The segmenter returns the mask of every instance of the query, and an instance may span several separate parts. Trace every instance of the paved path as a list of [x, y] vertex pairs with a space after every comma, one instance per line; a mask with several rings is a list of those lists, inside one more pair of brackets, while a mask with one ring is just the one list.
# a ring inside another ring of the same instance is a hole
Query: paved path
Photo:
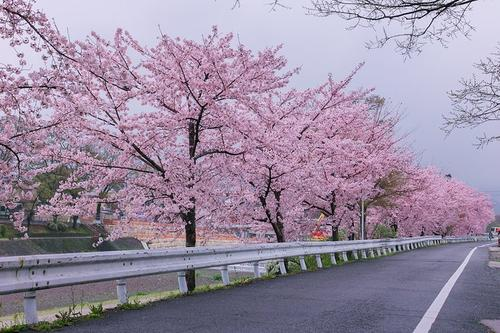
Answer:
[[[388, 257], [265, 281], [259, 281], [249, 285], [156, 303], [136, 311], [117, 311], [106, 314], [105, 318], [81, 323], [62, 332], [293, 332], [412, 332], [441, 289], [457, 269], [470, 251], [478, 243], [467, 243], [420, 249]], [[482, 319], [500, 319], [500, 271], [487, 268], [487, 248], [483, 247], [476, 251], [452, 290], [430, 332], [451, 332], [489, 332], [478, 322]]]

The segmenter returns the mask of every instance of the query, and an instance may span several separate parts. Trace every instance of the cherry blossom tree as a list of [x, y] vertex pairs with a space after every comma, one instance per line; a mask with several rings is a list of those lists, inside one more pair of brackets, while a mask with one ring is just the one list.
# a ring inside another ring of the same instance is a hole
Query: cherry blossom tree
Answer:
[[368, 221], [372, 228], [378, 223], [390, 226], [402, 236], [439, 235], [456, 235], [479, 234], [484, 232], [486, 227], [494, 218], [494, 213], [490, 199], [461, 182], [442, 175], [437, 169], [429, 167], [425, 168], [412, 167], [402, 186], [409, 189], [405, 195], [391, 198], [391, 204], [384, 206], [374, 206], [370, 208]]
[[[55, 161], [53, 168], [61, 164], [72, 164], [76, 166], [72, 175], [61, 187], [61, 191], [79, 187], [83, 194], [77, 199], [60, 194], [52, 202], [52, 208], [71, 215], [88, 212], [91, 207], [95, 207], [98, 193], [111, 183], [127, 184], [111, 196], [128, 220], [139, 217], [166, 224], [184, 224], [187, 247], [196, 245], [196, 224], [208, 216], [225, 216], [212, 204], [224, 195], [224, 186], [219, 185], [224, 177], [224, 169], [230, 158], [243, 154], [241, 141], [249, 130], [246, 120], [252, 112], [243, 103], [259, 94], [269, 93], [284, 86], [295, 71], [283, 70], [287, 60], [277, 54], [280, 47], [264, 50], [255, 54], [240, 44], [235, 43], [231, 34], [221, 36], [215, 29], [200, 42], [170, 38], [164, 35], [153, 49], [142, 46], [127, 33], [119, 29], [113, 41], [108, 41], [93, 33], [87, 40], [70, 42], [58, 34], [56, 29], [50, 25], [43, 14], [33, 9], [31, 2], [9, 1], [2, 5], [4, 38], [11, 38], [13, 45], [25, 35], [34, 35], [33, 49], [52, 56], [52, 69], [38, 74], [41, 80], [50, 81], [50, 99], [46, 100], [46, 109], [56, 110], [53, 114], [63, 114], [69, 118], [58, 130], [52, 144], [41, 151], [39, 157]], [[96, 146], [110, 153], [111, 159], [106, 159], [100, 154], [86, 148]], [[188, 277], [190, 290], [194, 288], [194, 280]], [[41, 96], [34, 96], [32, 100], [39, 102]]]
[[[3, 60], [0, 69], [0, 183], [2, 190], [0, 194], [0, 201], [11, 209], [13, 219], [16, 226], [22, 231], [23, 212], [17, 208], [19, 202], [23, 200], [30, 200], [35, 185], [33, 178], [40, 161], [37, 154], [44, 146], [47, 139], [55, 128], [64, 122], [64, 115], [57, 112], [51, 112], [47, 108], [50, 98], [49, 90], [54, 89], [48, 69], [50, 57], [52, 66], [56, 66], [55, 57], [52, 50], [47, 47], [48, 43], [43, 34], [49, 35], [54, 33], [45, 29], [47, 21], [44, 15], [40, 12], [33, 10], [31, 2], [17, 1], [3, 1], [0, 5], [0, 37], [3, 42], [7, 42], [18, 58], [18, 63], [11, 64]], [[23, 50], [30, 51], [41, 55], [44, 65], [38, 66], [33, 63], [29, 63]], [[36, 24], [40, 29], [35, 28]]]

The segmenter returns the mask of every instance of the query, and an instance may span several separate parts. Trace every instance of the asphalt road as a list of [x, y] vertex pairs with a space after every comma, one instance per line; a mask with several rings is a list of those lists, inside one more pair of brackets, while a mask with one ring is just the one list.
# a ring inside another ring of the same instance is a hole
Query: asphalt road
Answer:
[[[62, 331], [65, 332], [273, 332], [412, 332], [441, 289], [457, 269], [471, 249], [480, 244], [476, 243], [464, 243], [417, 250], [375, 260], [371, 260], [265, 281], [258, 281], [249, 285], [156, 303], [139, 310], [115, 311], [107, 314], [103, 319], [87, 321]], [[476, 251], [452, 290], [430, 332], [468, 332], [489, 332], [478, 322], [482, 319], [500, 319], [500, 272], [487, 267], [487, 248], [483, 247]]]

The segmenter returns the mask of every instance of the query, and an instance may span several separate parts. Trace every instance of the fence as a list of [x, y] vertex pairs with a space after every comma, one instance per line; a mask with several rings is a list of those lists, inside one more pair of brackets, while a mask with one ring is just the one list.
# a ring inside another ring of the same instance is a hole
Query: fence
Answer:
[[259, 262], [273, 260], [278, 261], [281, 274], [287, 274], [284, 258], [299, 257], [302, 270], [307, 270], [304, 255], [314, 255], [318, 267], [322, 269], [321, 254], [331, 254], [332, 264], [336, 264], [336, 256], [348, 261], [347, 253], [351, 253], [354, 259], [380, 256], [391, 253], [450, 242], [475, 241], [479, 239], [469, 238], [418, 237], [393, 239], [329, 242], [299, 242], [275, 244], [257, 244], [241, 246], [178, 248], [155, 250], [137, 250], [90, 253], [75, 253], [6, 257], [0, 258], [0, 295], [20, 292], [24, 292], [24, 313], [26, 324], [38, 323], [36, 297], [37, 290], [80, 284], [112, 280], [116, 280], [117, 293], [119, 304], [128, 302], [126, 282], [126, 278], [173, 272], [177, 272], [179, 289], [183, 293], [187, 292], [185, 270], [215, 267], [220, 267], [222, 280], [225, 285], [229, 284], [228, 265], [253, 263], [255, 277], [260, 277]]

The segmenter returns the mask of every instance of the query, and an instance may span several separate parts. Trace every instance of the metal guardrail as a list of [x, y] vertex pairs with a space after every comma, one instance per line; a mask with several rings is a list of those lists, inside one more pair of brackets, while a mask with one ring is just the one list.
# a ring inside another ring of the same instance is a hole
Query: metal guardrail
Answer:
[[24, 312], [26, 324], [38, 323], [36, 299], [36, 290], [79, 284], [113, 280], [117, 280], [117, 293], [119, 304], [128, 302], [126, 283], [126, 278], [173, 272], [177, 272], [179, 288], [182, 293], [187, 293], [185, 270], [215, 267], [220, 267], [222, 280], [225, 285], [229, 284], [228, 265], [247, 263], [253, 263], [255, 277], [260, 277], [259, 262], [273, 260], [278, 261], [281, 274], [287, 274], [284, 258], [299, 257], [302, 270], [307, 270], [304, 255], [315, 255], [318, 268], [322, 268], [321, 254], [330, 254], [332, 264], [336, 264], [337, 257], [348, 260], [347, 252], [351, 252], [354, 259], [372, 257], [385, 255], [389, 253], [404, 251], [422, 247], [458, 241], [472, 241], [468, 238], [419, 237], [392, 239], [330, 242], [298, 242], [274, 244], [259, 244], [239, 246], [178, 248], [155, 250], [139, 250], [39, 255], [7, 257], [0, 258], [0, 295], [21, 292], [25, 292], [24, 301]]
[[469, 242], [488, 241], [490, 240], [488, 236], [462, 236], [458, 237], [444, 237], [445, 241], [446, 239], [448, 243]]

